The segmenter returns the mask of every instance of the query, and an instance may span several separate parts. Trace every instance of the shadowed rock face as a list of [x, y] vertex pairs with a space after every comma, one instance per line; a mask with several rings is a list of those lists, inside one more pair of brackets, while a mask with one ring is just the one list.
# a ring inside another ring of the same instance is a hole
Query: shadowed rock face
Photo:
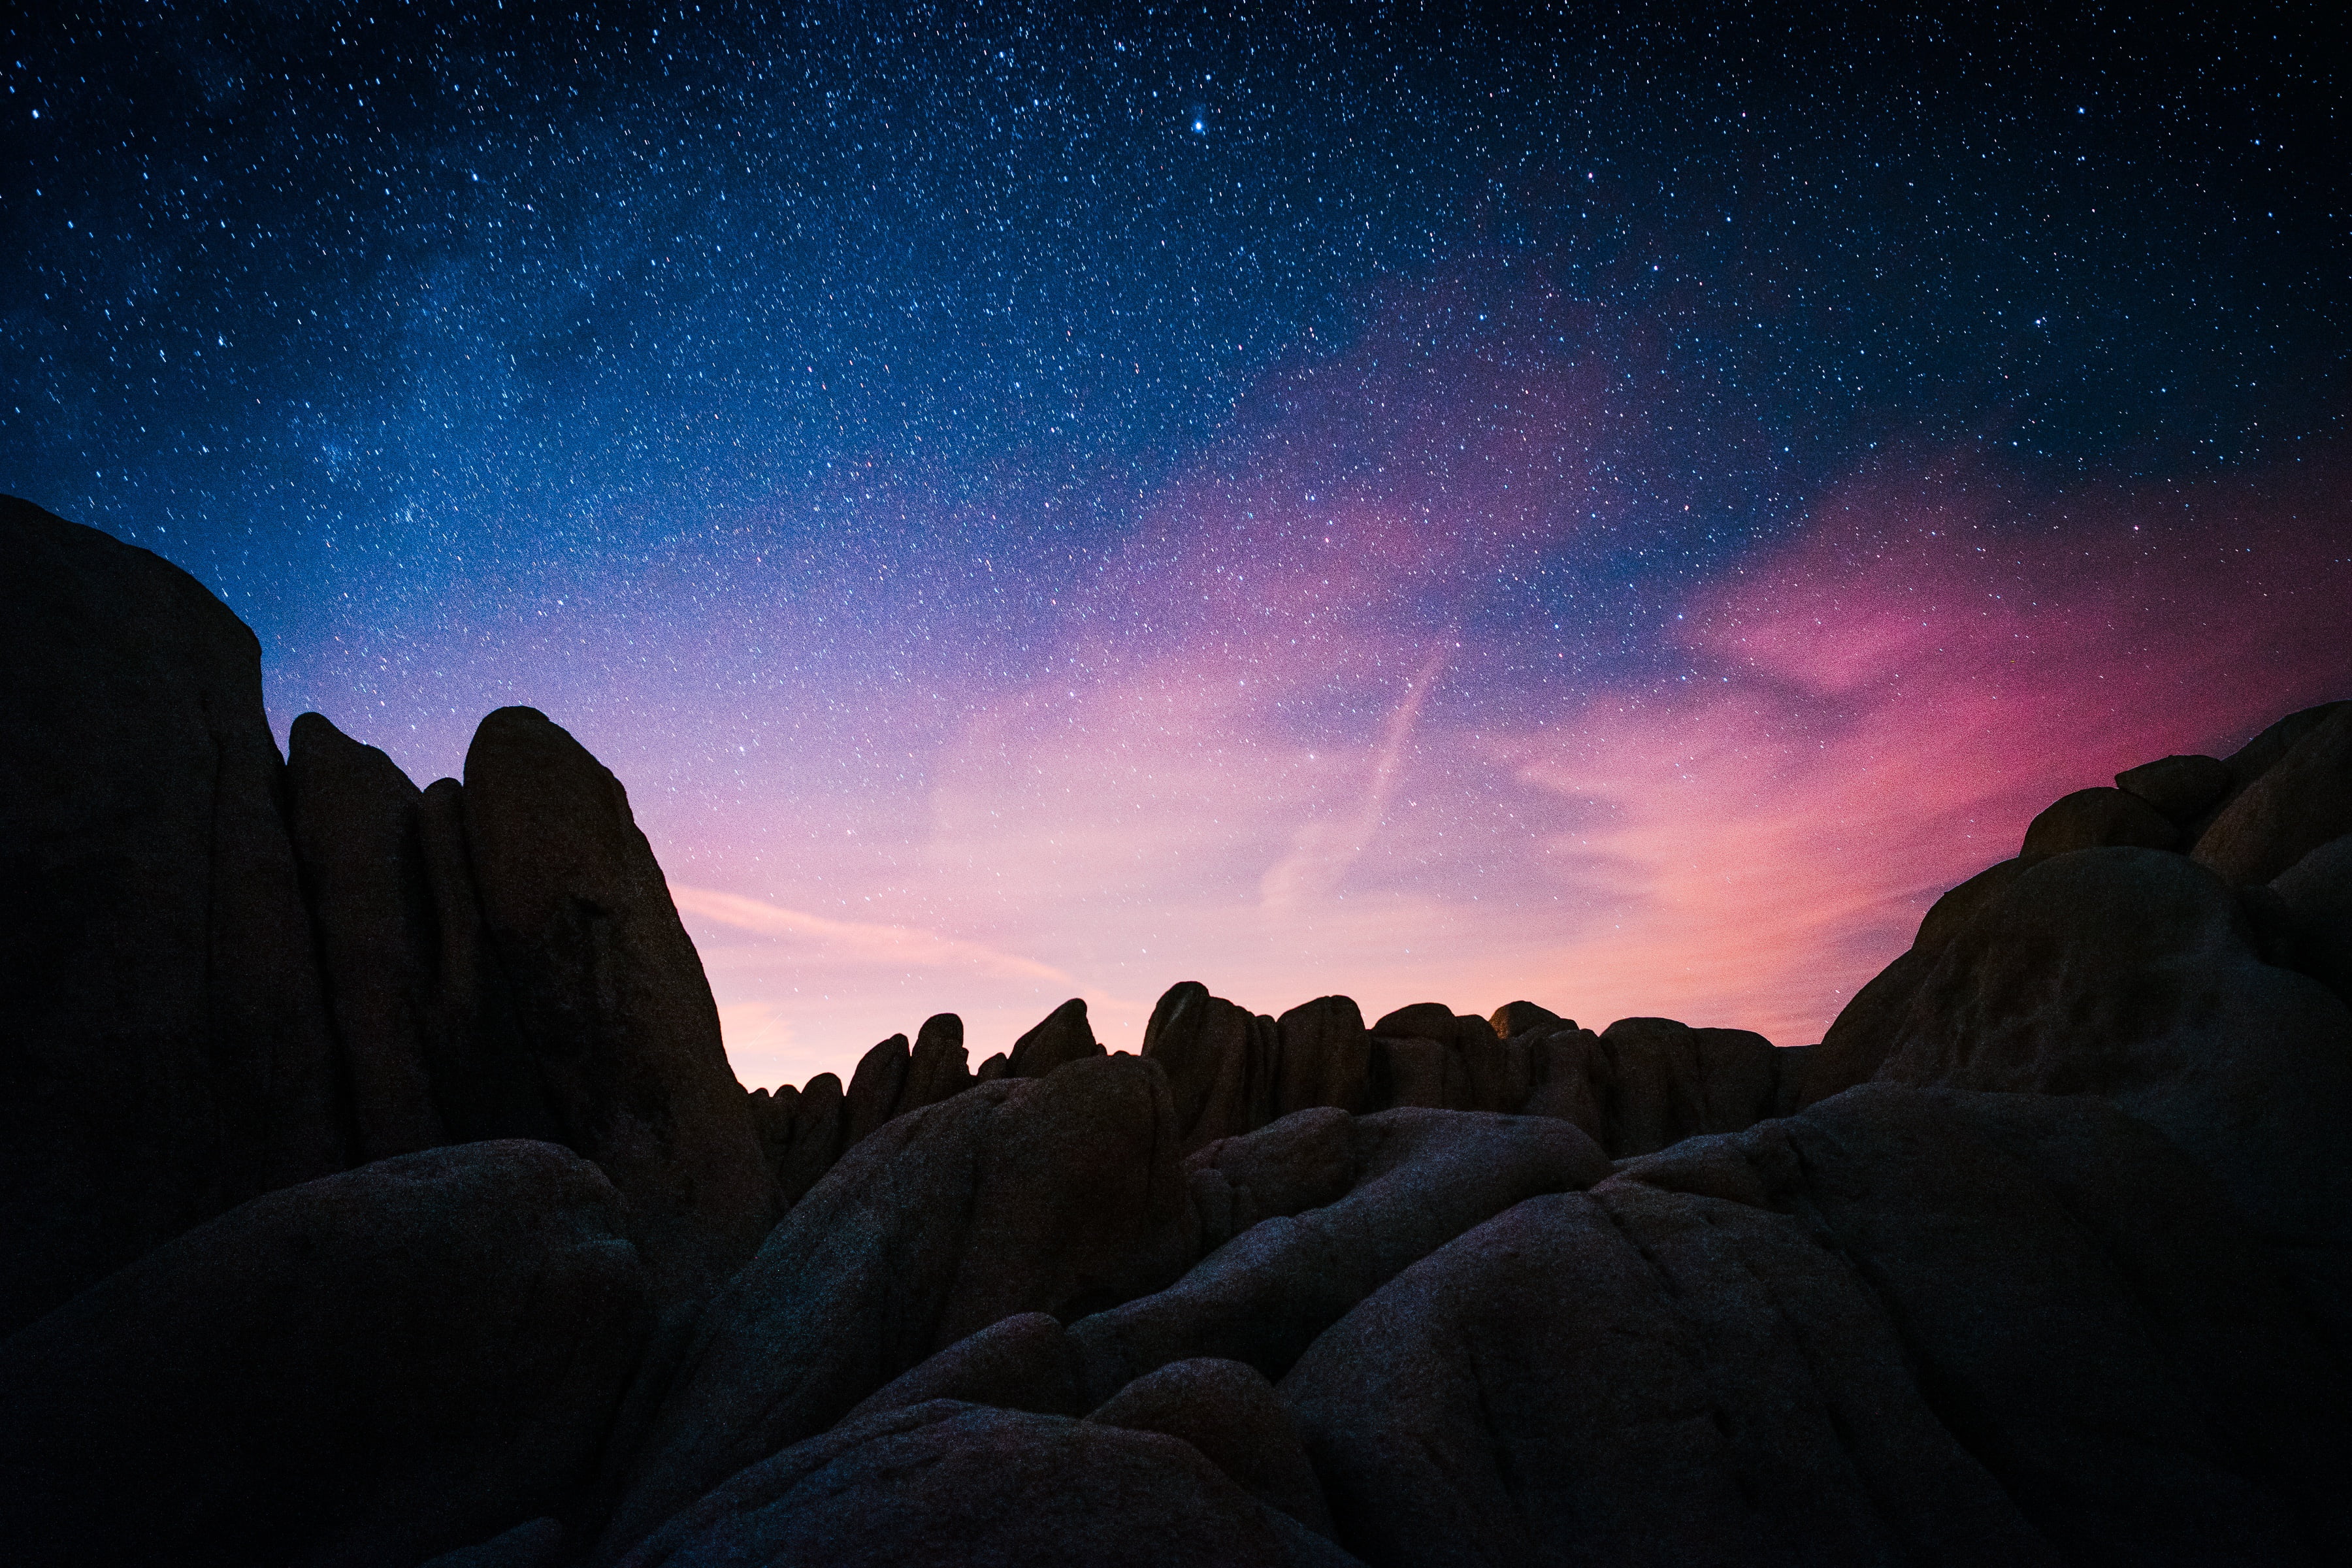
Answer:
[[2341, 1137], [2352, 1120], [2352, 1011], [2313, 978], [2263, 962], [2240, 900], [2213, 875], [2185, 858], [2147, 850], [2106, 847], [2062, 857], [2026, 870], [1949, 945], [1906, 1015], [1895, 1047], [1878, 1075], [1885, 1081], [2049, 1094], [2098, 1093], [2162, 1130], [2205, 1163], [2245, 1212], [2274, 1237], [2352, 1241], [2352, 1176], [2343, 1168]]
[[726, 1062], [716, 1013], [701, 967], [619, 783], [564, 731], [532, 709], [503, 708], [483, 721], [467, 757], [464, 824], [481, 907], [549, 1100], [567, 1142], [604, 1167], [631, 1205], [632, 1225], [664, 1294], [685, 1293], [722, 1278], [750, 1255], [774, 1215], [773, 1190], [739, 1086]]
[[1284, 1382], [1349, 1549], [1371, 1564], [1576, 1561], [1601, 1563], [2326, 1562], [2338, 1559], [2352, 1526], [2336, 1469], [2345, 1455], [2344, 1370], [2278, 1269], [2184, 1155], [2144, 1126], [2096, 1101], [1872, 1088], [1731, 1138], [1701, 1138], [1641, 1163], [1588, 1194], [1531, 1199], [1408, 1268], [1321, 1339]]
[[2273, 764], [2263, 771], [2227, 804], [2195, 843], [2194, 858], [2231, 883], [2267, 883], [2324, 844], [2352, 831], [2352, 704], [2326, 709]]
[[282, 811], [284, 771], [262, 709], [257, 646], [251, 633], [202, 585], [167, 562], [11, 498], [0, 498], [0, 1332], [20, 1325], [172, 1237], [254, 1194], [342, 1167], [347, 1135], [311, 942]]
[[236, 1565], [300, 1559], [400, 1568], [535, 1514], [581, 1507], [603, 1439], [650, 1323], [646, 1279], [635, 1250], [622, 1237], [620, 1197], [594, 1166], [551, 1144], [510, 1141], [427, 1151], [269, 1194], [181, 1236], [0, 1346], [0, 1541], [18, 1544], [9, 1561], [100, 1564], [142, 1562]]
[[888, 1381], [975, 1331], [1025, 1310], [1072, 1317], [1164, 1285], [1191, 1259], [1196, 1224], [1185, 1201], [1173, 1116], [1164, 1080], [1155, 1065], [1124, 1056], [1076, 1061], [1043, 1079], [1000, 1080], [888, 1123], [854, 1149], [780, 1224], [753, 1260], [709, 1304], [688, 1360], [634, 1465], [605, 1550], [621, 1551], [741, 1467], [822, 1431]]
[[1279, 1510], [1258, 1500], [1187, 1442], [1156, 1432], [936, 1401], [851, 1422], [752, 1467], [679, 1516], [625, 1560], [630, 1568], [693, 1568], [740, 1563], [873, 1565], [877, 1568], [992, 1563], [1069, 1568], [1335, 1568], [1353, 1561]]
[[288, 769], [290, 827], [316, 932], [322, 979], [351, 1100], [355, 1159], [363, 1162], [409, 1152], [446, 1142], [427, 1066], [426, 1041], [436, 984], [436, 921], [420, 823], [422, 793], [382, 751], [352, 741], [317, 713], [305, 713], [291, 725]]
[[619, 784], [559, 728], [530, 709], [492, 714], [458, 783], [416, 790], [383, 754], [305, 715], [281, 770], [261, 716], [251, 639], [207, 594], [156, 559], [16, 504], [0, 515], [12, 668], [0, 812], [12, 944], [0, 952], [0, 1298], [24, 1326], [0, 1342], [0, 1560], [531, 1568], [634, 1563], [2336, 1563], [2351, 1559], [2352, 1329], [2352, 845], [2344, 789], [2352, 708], [2293, 714], [2229, 758], [2166, 757], [2043, 812], [2021, 854], [1952, 889], [1814, 1048], [1641, 1016], [1593, 1031], [1524, 1000], [1481, 1017], [1422, 1002], [1376, 1020], [1334, 995], [1267, 1017], [1184, 983], [1161, 998], [1139, 1058], [1105, 1055], [1074, 1000], [973, 1072], [954, 1014], [877, 1046], [853, 1077], [746, 1096], [726, 1068], [707, 985]]

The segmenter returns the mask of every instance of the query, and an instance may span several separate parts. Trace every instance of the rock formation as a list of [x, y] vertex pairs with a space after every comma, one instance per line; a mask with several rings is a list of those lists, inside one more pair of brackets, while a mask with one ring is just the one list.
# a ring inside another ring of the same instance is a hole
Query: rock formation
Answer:
[[726, 1067], [708, 985], [619, 782], [551, 719], [526, 708], [489, 715], [457, 780], [417, 788], [382, 753], [306, 714], [281, 764], [263, 717], [254, 639], [195, 582], [155, 558], [11, 500], [0, 505], [6, 937], [0, 1007], [0, 1555], [8, 1561], [535, 1568], [702, 1563], [2333, 1563], [2352, 1558], [2352, 704], [2291, 714], [2229, 757], [2167, 756], [2065, 796], [2032, 820], [2017, 854], [1951, 889], [1813, 1047], [1645, 1016], [1591, 1029], [1524, 999], [1477, 1015], [1422, 1002], [1371, 1021], [1340, 995], [1263, 1016], [1185, 981], [1160, 999], [1137, 1056], [1107, 1052], [1075, 998], [974, 1070], [953, 1014], [872, 1047], [851, 1076], [746, 1094]]

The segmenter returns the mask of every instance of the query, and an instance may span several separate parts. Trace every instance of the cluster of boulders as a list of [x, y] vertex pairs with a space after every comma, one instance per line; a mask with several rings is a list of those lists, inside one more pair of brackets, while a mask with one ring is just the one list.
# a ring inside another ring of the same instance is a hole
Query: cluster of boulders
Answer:
[[25, 1563], [552, 1564], [2336, 1563], [2352, 1543], [2352, 704], [2294, 714], [2229, 758], [2171, 757], [2056, 803], [2009, 860], [1953, 889], [1815, 1047], [1647, 1017], [1591, 1030], [1525, 1001], [1481, 1017], [1423, 1003], [1371, 1022], [1338, 995], [1266, 1017], [1184, 983], [1160, 999], [1139, 1055], [1105, 1052], [1075, 1000], [974, 1070], [951, 1014], [874, 1047], [850, 1078], [747, 1095], [728, 1070], [707, 984], [620, 784], [561, 728], [526, 708], [486, 719], [457, 780], [418, 789], [383, 754], [305, 715], [281, 763], [263, 715], [254, 639], [202, 586], [157, 558], [11, 500], [0, 505], [6, 658], [0, 847], [7, 869], [0, 1116], [0, 1558]]

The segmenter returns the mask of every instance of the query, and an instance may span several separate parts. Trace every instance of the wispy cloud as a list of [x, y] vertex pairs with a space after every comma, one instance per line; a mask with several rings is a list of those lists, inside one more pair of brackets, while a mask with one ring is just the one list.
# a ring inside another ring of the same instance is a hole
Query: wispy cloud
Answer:
[[679, 912], [765, 936], [805, 940], [822, 944], [832, 957], [871, 964], [961, 971], [995, 977], [1076, 984], [1075, 978], [1064, 970], [979, 942], [950, 937], [917, 927], [838, 921], [719, 890], [672, 883], [669, 889]]

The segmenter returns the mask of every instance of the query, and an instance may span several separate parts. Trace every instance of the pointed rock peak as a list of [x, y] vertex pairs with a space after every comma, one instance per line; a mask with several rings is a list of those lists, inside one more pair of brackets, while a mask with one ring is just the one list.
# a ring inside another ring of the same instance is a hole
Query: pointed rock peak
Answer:
[[1092, 1034], [1084, 1000], [1072, 997], [1017, 1040], [1010, 1056], [1007, 1076], [1017, 1078], [1041, 1078], [1067, 1062], [1107, 1054]]

